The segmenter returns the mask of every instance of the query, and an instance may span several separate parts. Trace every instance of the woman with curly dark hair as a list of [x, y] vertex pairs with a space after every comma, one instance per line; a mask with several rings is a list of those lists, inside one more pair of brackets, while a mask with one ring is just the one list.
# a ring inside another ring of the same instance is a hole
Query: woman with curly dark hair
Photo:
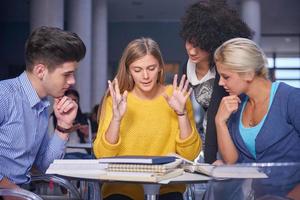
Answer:
[[203, 120], [197, 124], [198, 130], [201, 135], [204, 147], [204, 156], [205, 162], [212, 163], [217, 159], [217, 146], [215, 122], [215, 116], [222, 98], [226, 93], [223, 88], [218, 85], [219, 77], [213, 59], [214, 51], [224, 42], [232, 38], [239, 37], [248, 38], [252, 38], [252, 33], [248, 26], [243, 22], [235, 11], [229, 8], [223, 3], [211, 3], [199, 2], [192, 5], [187, 9], [182, 21], [181, 37], [184, 39], [187, 53], [189, 57], [184, 72], [192, 86], [194, 91], [194, 96], [200, 107], [203, 112], [201, 112]]

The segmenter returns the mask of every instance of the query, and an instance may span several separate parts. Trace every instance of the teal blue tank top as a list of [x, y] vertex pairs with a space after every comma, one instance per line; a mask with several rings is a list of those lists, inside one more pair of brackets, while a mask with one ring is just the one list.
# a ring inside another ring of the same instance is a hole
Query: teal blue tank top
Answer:
[[256, 126], [252, 127], [244, 127], [243, 123], [242, 122], [242, 114], [244, 110], [246, 104], [248, 100], [248, 97], [245, 98], [245, 100], [242, 105], [242, 109], [240, 117], [239, 130], [242, 138], [246, 146], [253, 156], [256, 158], [255, 140], [258, 134], [261, 129], [262, 125], [263, 125], [267, 115], [268, 115], [269, 110], [274, 98], [274, 96], [278, 87], [279, 83], [280, 82], [273, 82], [271, 88], [270, 95], [270, 99], [267, 113], [266, 114], [260, 122]]

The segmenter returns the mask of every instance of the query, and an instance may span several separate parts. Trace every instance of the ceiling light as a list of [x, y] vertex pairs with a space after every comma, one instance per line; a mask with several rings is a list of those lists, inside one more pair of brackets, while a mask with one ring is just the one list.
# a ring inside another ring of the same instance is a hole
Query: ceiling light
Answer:
[[291, 42], [291, 38], [287, 37], [285, 37], [284, 40], [286, 43], [290, 43]]

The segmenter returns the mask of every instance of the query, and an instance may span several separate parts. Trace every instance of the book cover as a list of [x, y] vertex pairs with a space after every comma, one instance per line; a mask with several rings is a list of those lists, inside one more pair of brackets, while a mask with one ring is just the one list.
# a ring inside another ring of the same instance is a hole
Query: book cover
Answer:
[[175, 161], [176, 157], [170, 156], [117, 156], [113, 157], [104, 157], [97, 160], [101, 163], [126, 163], [143, 164], [163, 164], [173, 162]]

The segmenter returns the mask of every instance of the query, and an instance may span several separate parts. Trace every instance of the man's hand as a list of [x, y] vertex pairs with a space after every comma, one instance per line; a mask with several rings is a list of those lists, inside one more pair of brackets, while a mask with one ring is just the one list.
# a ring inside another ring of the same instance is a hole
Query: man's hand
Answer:
[[54, 101], [53, 109], [56, 117], [57, 119], [57, 125], [63, 128], [68, 129], [72, 127], [73, 126], [73, 122], [75, 118], [77, 113], [78, 107], [77, 103], [70, 98], [66, 96], [61, 97], [63, 98], [55, 98]]

